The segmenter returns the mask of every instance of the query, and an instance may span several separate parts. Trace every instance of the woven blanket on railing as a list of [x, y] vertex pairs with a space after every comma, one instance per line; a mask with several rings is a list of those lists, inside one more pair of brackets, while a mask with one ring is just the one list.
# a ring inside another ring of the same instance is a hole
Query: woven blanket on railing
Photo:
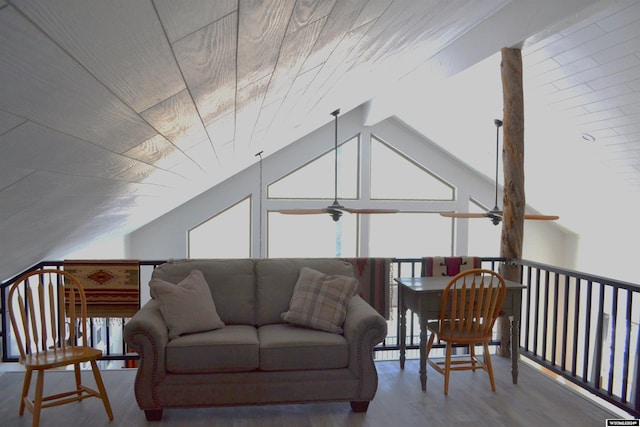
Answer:
[[392, 277], [391, 258], [342, 258], [346, 261], [354, 265], [360, 283], [358, 294], [374, 308], [384, 317], [388, 320], [390, 316], [391, 286]]
[[64, 270], [76, 276], [83, 287], [87, 302], [87, 316], [92, 317], [132, 317], [138, 310], [140, 305], [139, 288], [139, 261], [135, 260], [64, 260]]
[[479, 257], [423, 257], [422, 262], [421, 277], [440, 276], [454, 276], [462, 271], [468, 270], [481, 267], [481, 261]]

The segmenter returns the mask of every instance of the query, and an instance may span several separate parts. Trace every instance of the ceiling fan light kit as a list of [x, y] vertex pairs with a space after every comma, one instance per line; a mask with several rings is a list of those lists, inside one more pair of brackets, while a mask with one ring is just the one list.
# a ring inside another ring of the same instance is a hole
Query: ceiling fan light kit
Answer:
[[[489, 218], [494, 225], [498, 225], [502, 221], [503, 215], [503, 211], [498, 206], [498, 175], [499, 153], [499, 131], [503, 124], [502, 120], [494, 119], [494, 123], [496, 127], [496, 146], [495, 181], [495, 192], [494, 207], [491, 209], [483, 213], [468, 213], [446, 212], [441, 212], [440, 215], [444, 217], [455, 218], [461, 218], [465, 219], [472, 218]], [[559, 219], [559, 216], [553, 215], [524, 214], [524, 220], [555, 220]]]
[[337, 196], [338, 188], [338, 116], [340, 112], [340, 108], [330, 113], [334, 118], [335, 127], [334, 136], [334, 200], [332, 204], [324, 208], [318, 209], [287, 209], [277, 210], [277, 212], [284, 214], [300, 215], [311, 214], [326, 214], [328, 213], [335, 222], [339, 221], [344, 212], [355, 214], [377, 214], [398, 213], [399, 209], [360, 209], [348, 208], [339, 203]]

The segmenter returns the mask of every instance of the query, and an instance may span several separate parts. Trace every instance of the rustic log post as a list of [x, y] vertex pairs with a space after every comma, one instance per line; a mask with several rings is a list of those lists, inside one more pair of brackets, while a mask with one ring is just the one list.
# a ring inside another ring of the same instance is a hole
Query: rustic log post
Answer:
[[[502, 48], [501, 72], [503, 91], [503, 158], [504, 178], [503, 201], [503, 215], [500, 256], [510, 259], [521, 259], [522, 251], [525, 205], [524, 174], [524, 109], [522, 79], [522, 58], [520, 49]], [[500, 355], [509, 358], [511, 354], [509, 318], [501, 317], [499, 321], [499, 330], [501, 342], [500, 349]], [[518, 266], [505, 264], [500, 266], [500, 274], [508, 280], [520, 282], [520, 270]]]

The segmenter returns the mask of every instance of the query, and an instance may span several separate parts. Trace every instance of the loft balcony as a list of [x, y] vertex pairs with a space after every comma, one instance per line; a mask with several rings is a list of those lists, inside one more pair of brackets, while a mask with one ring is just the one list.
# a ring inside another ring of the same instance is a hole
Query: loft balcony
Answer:
[[[478, 420], [490, 425], [603, 425], [606, 418], [640, 419], [640, 397], [637, 392], [640, 376], [639, 354], [640, 286], [611, 279], [522, 260], [510, 261], [498, 258], [482, 258], [482, 268], [497, 269], [501, 262], [514, 262], [521, 266], [521, 282], [527, 287], [523, 293], [519, 348], [519, 377], [517, 385], [511, 382], [511, 358], [492, 356], [497, 385], [497, 393], [491, 393], [487, 378], [483, 373], [453, 372], [449, 397], [443, 395], [443, 378], [429, 367], [426, 393], [421, 391], [418, 375], [418, 358], [419, 330], [414, 316], [408, 316], [407, 334], [408, 358], [404, 371], [400, 370], [398, 359], [397, 299], [393, 298], [388, 338], [375, 350], [379, 377], [379, 391], [366, 416], [369, 422], [389, 424], [402, 421], [405, 425], [423, 424], [429, 420], [447, 425], [456, 425]], [[126, 319], [99, 318], [91, 320], [91, 344], [104, 352], [103, 369], [118, 369], [118, 381], [130, 381], [131, 387], [117, 387], [130, 397], [122, 398], [128, 414], [136, 413], [133, 392], [134, 371], [120, 369], [135, 366], [137, 354], [128, 352], [122, 338], [122, 328]], [[9, 329], [8, 317], [5, 311], [6, 289], [13, 279], [0, 285], [2, 308], [2, 361], [0, 373], [20, 369]], [[327, 406], [301, 405], [301, 417], [320, 416], [335, 412], [346, 419], [352, 419], [347, 407], [337, 404]], [[395, 277], [420, 275], [422, 259], [394, 259], [393, 264]], [[13, 393], [3, 393], [0, 399], [0, 415], [3, 420], [17, 417], [17, 405], [8, 404], [12, 398], [18, 399], [19, 389]], [[140, 283], [147, 283], [154, 266], [164, 261], [140, 261]], [[226, 407], [206, 410], [207, 420], [228, 414]], [[497, 329], [491, 352], [500, 353], [501, 334]], [[63, 262], [43, 262], [33, 268], [60, 268]], [[202, 412], [179, 411], [178, 417], [204, 416]], [[275, 417], [284, 409], [259, 409]], [[346, 421], [338, 425], [351, 425], [352, 421]], [[104, 377], [108, 390], [109, 375]], [[145, 415], [140, 411], [140, 425]], [[9, 377], [0, 378], [0, 384]]]

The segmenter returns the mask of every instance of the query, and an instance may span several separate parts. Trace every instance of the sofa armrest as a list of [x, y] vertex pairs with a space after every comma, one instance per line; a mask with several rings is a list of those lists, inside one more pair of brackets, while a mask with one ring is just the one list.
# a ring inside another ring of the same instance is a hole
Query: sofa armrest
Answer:
[[157, 301], [151, 300], [140, 309], [126, 324], [124, 328], [124, 339], [130, 349], [140, 354], [140, 362], [137, 370], [135, 392], [137, 401], [142, 409], [157, 408], [154, 386], [162, 380], [166, 374], [165, 363], [165, 348], [168, 342], [168, 329], [161, 314]]
[[372, 400], [377, 389], [377, 372], [373, 360], [373, 348], [378, 344], [383, 341], [387, 334], [387, 324], [384, 318], [372, 307], [360, 297], [356, 295], [351, 300], [347, 308], [347, 313], [343, 328], [345, 337], [350, 345], [350, 352], [349, 369], [361, 380], [361, 388], [359, 392], [359, 398], [366, 400]]

